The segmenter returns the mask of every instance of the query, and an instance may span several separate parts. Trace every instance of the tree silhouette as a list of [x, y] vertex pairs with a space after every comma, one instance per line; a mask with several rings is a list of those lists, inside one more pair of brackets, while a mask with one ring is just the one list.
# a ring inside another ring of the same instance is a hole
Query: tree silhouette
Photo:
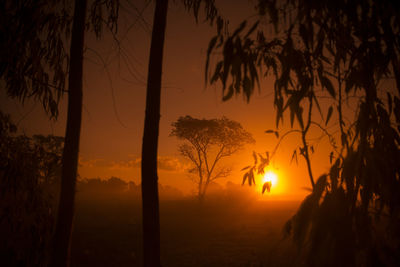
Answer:
[[[1, 44], [4, 51], [10, 52], [0, 54], [1, 60], [0, 76], [5, 82], [5, 88], [9, 96], [19, 98], [22, 102], [28, 97], [34, 97], [42, 102], [44, 108], [52, 117], [57, 117], [58, 111], [58, 102], [64, 91], [66, 77], [68, 72], [68, 108], [65, 144], [62, 159], [62, 168], [61, 189], [57, 221], [54, 239], [54, 251], [51, 265], [56, 266], [69, 266], [69, 250], [74, 210], [74, 201], [79, 145], [82, 107], [82, 79], [84, 34], [86, 27], [86, 0], [82, 1], [75, 1], [73, 18], [69, 12], [71, 3], [67, 1], [3, 1], [0, 5], [0, 10], [3, 23], [0, 30], [5, 39]], [[104, 20], [111, 29], [115, 29], [118, 16], [118, 1], [96, 1], [90, 5], [90, 18], [88, 24], [92, 29], [99, 38]], [[66, 43], [71, 34], [69, 61], [66, 51]], [[108, 18], [104, 19], [101, 11], [105, 6]]]
[[82, 96], [83, 92], [82, 88], [83, 74], [83, 50], [86, 12], [87, 0], [76, 0], [75, 6], [70, 49], [70, 64], [68, 80], [68, 112], [65, 137], [65, 143], [62, 161], [61, 187], [59, 205], [54, 237], [54, 250], [51, 261], [51, 266], [69, 266], [69, 261], [72, 227], [74, 212], [74, 203], [79, 151], [80, 132], [82, 116]]
[[71, 16], [69, 12], [70, 5], [59, 1], [15, 1], [7, 0], [0, 3], [0, 14], [1, 20], [0, 32], [2, 37], [0, 59], [1, 64], [0, 71], [0, 77], [4, 82], [4, 87], [9, 97], [17, 98], [23, 102], [28, 97], [33, 97], [42, 103], [44, 110], [52, 116], [57, 117], [58, 111], [58, 103], [65, 89], [65, 82], [68, 71], [68, 49], [65, 41], [71, 33]]
[[227, 177], [230, 173], [230, 168], [224, 167], [219, 167], [221, 160], [232, 155], [241, 149], [246, 144], [255, 142], [251, 134], [244, 130], [240, 123], [228, 119], [224, 117], [220, 119], [197, 119], [190, 116], [181, 117], [172, 124], [173, 128], [170, 135], [175, 137], [186, 142], [179, 146], [179, 152], [186, 158], [190, 160], [195, 167], [189, 171], [196, 174], [199, 178], [196, 181], [198, 188], [197, 192], [199, 200], [203, 201], [209, 184], [218, 178]]
[[[145, 119], [144, 130], [142, 145], [142, 156], [141, 169], [142, 181], [141, 186], [142, 190], [143, 242], [143, 254], [144, 266], [160, 266], [160, 234], [159, 209], [157, 158], [160, 112], [161, 84], [164, 37], [165, 33], [168, 4], [168, 0], [157, 0], [155, 10], [149, 61], [146, 97]], [[205, 3], [206, 18], [212, 22], [217, 15], [213, 0], [193, 0], [195, 1], [184, 0], [183, 2], [187, 11], [192, 11], [196, 19], [202, 2]]]
[[145, 119], [142, 148], [142, 160], [141, 164], [142, 180], [142, 196], [143, 244], [143, 256], [144, 266], [161, 266], [160, 259], [160, 234], [159, 211], [158, 186], [157, 161], [158, 136], [159, 132], [160, 108], [161, 86], [162, 67], [164, 40], [168, 5], [168, 0], [157, 0], [155, 9], [152, 36], [149, 61], [147, 85]]
[[0, 233], [2, 240], [0, 247], [0, 260], [3, 266], [46, 266], [49, 258], [57, 205], [58, 186], [60, 181], [60, 165], [63, 146], [63, 138], [51, 135], [47, 136], [36, 135], [32, 137], [16, 134], [17, 129], [8, 116], [0, 112], [0, 209], [1, 213], [0, 220]]
[[[271, 23], [263, 24], [257, 21], [247, 31], [245, 21], [230, 35], [220, 31], [210, 42], [208, 60], [215, 49], [222, 49], [222, 58], [217, 63], [212, 73], [210, 82], [221, 81], [224, 92], [224, 99], [229, 99], [234, 94], [242, 93], [249, 99], [259, 79], [258, 67], [263, 68], [262, 75], [272, 74], [275, 79], [274, 98], [277, 126], [282, 122], [284, 112], [289, 111], [292, 126], [294, 121], [299, 125], [302, 134], [303, 152], [306, 160], [310, 161], [308, 150], [311, 146], [306, 138], [309, 127], [315, 126], [328, 134], [328, 130], [314, 120], [313, 111], [317, 110], [327, 126], [334, 114], [337, 118], [337, 135], [328, 136], [338, 140], [330, 156], [332, 164], [330, 171], [314, 182], [311, 171], [310, 178], [314, 190], [303, 202], [297, 213], [286, 226], [286, 230], [298, 245], [302, 254], [301, 263], [309, 266], [330, 265], [350, 266], [371, 264], [395, 266], [400, 259], [396, 251], [400, 245], [399, 221], [400, 217], [399, 177], [400, 135], [400, 72], [399, 68], [400, 50], [399, 34], [400, 24], [400, 6], [392, 1], [298, 1], [258, 1], [257, 6], [262, 21]], [[319, 104], [322, 98], [330, 100], [330, 106], [325, 108]], [[271, 37], [264, 34], [273, 27], [276, 33]], [[355, 110], [345, 110], [345, 105], [351, 105]], [[355, 120], [345, 119], [352, 114]]]

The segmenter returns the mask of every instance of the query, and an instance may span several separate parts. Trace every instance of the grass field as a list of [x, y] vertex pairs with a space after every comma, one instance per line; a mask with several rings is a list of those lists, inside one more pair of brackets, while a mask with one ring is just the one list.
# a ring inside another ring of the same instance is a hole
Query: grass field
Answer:
[[[289, 240], [282, 240], [282, 225], [292, 216], [298, 207], [299, 202], [242, 200], [232, 200], [224, 198], [210, 200], [200, 205], [196, 200], [188, 198], [161, 201], [160, 207], [161, 229], [161, 249], [163, 266], [293, 266], [293, 249]], [[141, 266], [141, 208], [139, 199], [120, 195], [108, 195], [106, 196], [94, 196], [78, 197], [76, 206], [77, 210], [72, 240], [72, 266]]]

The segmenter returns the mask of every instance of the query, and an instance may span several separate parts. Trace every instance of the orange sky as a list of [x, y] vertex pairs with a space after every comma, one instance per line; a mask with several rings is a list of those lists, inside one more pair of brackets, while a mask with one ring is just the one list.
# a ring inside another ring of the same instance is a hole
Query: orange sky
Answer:
[[[122, 12], [119, 37], [126, 35], [121, 44], [122, 52], [118, 53], [111, 37], [107, 33], [103, 41], [95, 41], [92, 35], [87, 37], [86, 42], [87, 49], [85, 54], [84, 103], [83, 122], [81, 135], [80, 162], [79, 172], [82, 177], [98, 177], [105, 178], [115, 176], [140, 182], [140, 158], [143, 127], [147, 64], [149, 51], [153, 7], [151, 3], [144, 11], [144, 21], [140, 21], [126, 34], [126, 29], [134, 21]], [[221, 90], [219, 86], [204, 87], [204, 65], [208, 43], [215, 31], [213, 27], [203, 24], [197, 25], [192, 17], [178, 4], [170, 0], [165, 48], [159, 144], [159, 175], [160, 183], [174, 186], [187, 193], [193, 193], [194, 185], [185, 172], [189, 164], [178, 155], [177, 147], [179, 143], [175, 138], [169, 136], [171, 125], [179, 116], [189, 115], [199, 118], [214, 118], [225, 116], [241, 123], [245, 129], [251, 132], [256, 140], [256, 144], [252, 145], [225, 162], [235, 167], [231, 177], [218, 181], [222, 184], [231, 181], [237, 183], [241, 182], [241, 168], [252, 163], [252, 151], [262, 152], [273, 149], [277, 140], [273, 135], [267, 135], [263, 131], [275, 128], [275, 115], [273, 107], [272, 82], [262, 81], [261, 91], [255, 93], [250, 102], [246, 103], [240, 95], [227, 102], [221, 102]], [[42, 110], [40, 104], [27, 101], [23, 107], [15, 101], [7, 100], [1, 91], [2, 110], [9, 113], [22, 131], [28, 134], [38, 133], [64, 135], [66, 112], [66, 99], [60, 104], [60, 115], [57, 122], [49, 122]], [[303, 196], [308, 192], [301, 187], [310, 187], [304, 160], [298, 156], [299, 164], [290, 164], [292, 152], [300, 141], [300, 137], [294, 135], [283, 142], [273, 163], [273, 167], [278, 169], [279, 179], [279, 188], [273, 194], [279, 194], [288, 198]], [[248, 18], [253, 12], [247, 0], [238, 5], [238, 1], [217, 1], [223, 14], [230, 18], [233, 27], [243, 19]], [[329, 164], [328, 157], [330, 150], [326, 138], [321, 141], [313, 158], [313, 169], [315, 178], [328, 169]], [[140, 11], [146, 6], [143, 2], [137, 0], [137, 7]], [[97, 54], [103, 56], [101, 61]], [[102, 60], [107, 63], [106, 69]]]

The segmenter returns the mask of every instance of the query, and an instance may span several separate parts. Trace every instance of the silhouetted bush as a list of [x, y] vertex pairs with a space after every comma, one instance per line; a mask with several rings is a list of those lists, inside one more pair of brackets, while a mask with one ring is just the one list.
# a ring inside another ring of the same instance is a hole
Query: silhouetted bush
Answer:
[[24, 135], [16, 136], [16, 126], [11, 123], [10, 117], [0, 113], [0, 234], [2, 242], [0, 244], [0, 261], [2, 266], [45, 266], [48, 258], [48, 253], [56, 211], [57, 187], [59, 183], [59, 171], [63, 142], [63, 138], [52, 136], [35, 136], [31, 138]]

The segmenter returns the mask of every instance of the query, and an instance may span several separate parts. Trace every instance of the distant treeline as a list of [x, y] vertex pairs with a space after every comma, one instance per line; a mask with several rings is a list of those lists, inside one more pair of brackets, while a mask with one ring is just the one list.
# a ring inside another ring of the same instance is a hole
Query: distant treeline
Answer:
[[[81, 196], [97, 194], [99, 197], [104, 196], [110, 194], [120, 194], [136, 198], [141, 198], [141, 185], [131, 181], [128, 182], [120, 178], [112, 176], [108, 179], [94, 178], [85, 178], [78, 180], [77, 189], [78, 193], [78, 197]], [[183, 198], [183, 193], [178, 189], [174, 187], [167, 185], [163, 185], [159, 184], [159, 191], [160, 199], [176, 199]]]
[[[120, 178], [113, 176], [107, 179], [95, 178], [85, 178], [78, 180], [77, 189], [77, 198], [86, 196], [102, 198], [111, 195], [117, 195], [131, 197], [137, 199], [141, 199], [141, 184], [137, 184], [133, 181], [126, 181]], [[236, 184], [228, 181], [224, 187], [218, 183], [210, 183], [207, 199], [212, 200], [230, 200], [245, 201], [257, 199], [257, 194], [254, 189], [240, 186], [242, 185]], [[159, 184], [158, 191], [159, 189], [159, 196], [161, 200], [174, 200], [186, 198], [192, 198], [196, 196], [195, 191], [191, 194], [185, 196], [182, 191], [175, 187], [168, 185]]]

